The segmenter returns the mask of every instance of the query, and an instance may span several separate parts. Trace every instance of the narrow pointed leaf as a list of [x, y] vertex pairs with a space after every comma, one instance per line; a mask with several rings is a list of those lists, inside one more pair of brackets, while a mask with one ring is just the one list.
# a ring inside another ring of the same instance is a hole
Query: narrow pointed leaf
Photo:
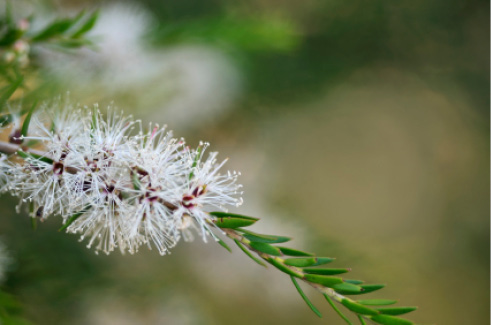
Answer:
[[373, 321], [379, 324], [386, 325], [411, 325], [414, 323], [410, 321], [405, 319], [387, 315], [381, 315], [383, 314], [379, 315], [378, 315], [370, 317]]
[[370, 285], [360, 285], [360, 287], [362, 287], [365, 293], [376, 291], [381, 289], [385, 287], [385, 284], [372, 284]]
[[348, 309], [356, 313], [366, 315], [375, 316], [373, 315], [377, 315], [380, 313], [376, 310], [357, 303], [348, 299], [343, 299], [340, 303]]
[[276, 236], [259, 234], [240, 228], [239, 230], [242, 232], [244, 237], [253, 242], [264, 243], [281, 243], [286, 242], [291, 240], [291, 238], [282, 236]]
[[342, 284], [343, 282], [342, 278], [328, 276], [311, 274], [305, 274], [304, 279], [310, 282], [318, 283], [327, 287], [331, 287], [332, 288], [336, 285]]
[[78, 38], [82, 36], [93, 28], [97, 20], [99, 15], [98, 11], [97, 11], [93, 13], [85, 22], [75, 33], [70, 36], [73, 38]]
[[364, 316], [358, 315], [358, 319], [359, 319], [361, 325], [366, 325], [366, 323], [363, 317]]
[[3, 109], [8, 100], [22, 83], [23, 81], [23, 77], [19, 76], [16, 80], [9, 85], [3, 88], [0, 92], [1, 93], [0, 98], [0, 111], [3, 111]]
[[248, 256], [253, 260], [260, 265], [264, 267], [267, 267], [267, 265], [259, 259], [253, 255], [251, 253], [248, 249], [241, 244], [238, 240], [234, 239], [234, 241], [241, 250]]
[[305, 294], [299, 285], [296, 280], [292, 275], [291, 278], [291, 279], [300, 295], [313, 312], [319, 317], [322, 318], [322, 314], [319, 311], [311, 302]]
[[222, 217], [230, 217], [256, 221], [260, 220], [259, 218], [255, 218], [253, 217], [236, 214], [224, 212], [220, 212], [216, 211], [214, 212], [210, 212], [209, 214], [219, 218]]
[[281, 252], [278, 248], [266, 243], [258, 242], [250, 242], [250, 244], [249, 245], [254, 249], [260, 252], [271, 255], [276, 256], [281, 256]]
[[[338, 293], [348, 295], [356, 295], [365, 294], [381, 289], [385, 287], [385, 285], [354, 285], [362, 289], [359, 291], [346, 290], [345, 288], [340, 288], [340, 290], [336, 290]], [[345, 279], [345, 285], [352, 285], [352, 284], [348, 282]]]
[[34, 207], [35, 209], [34, 203], [32, 200], [29, 204], [29, 212], [31, 221], [31, 225], [33, 230], [36, 230], [37, 226], [37, 221], [35, 217], [34, 216]]
[[417, 309], [417, 307], [390, 307], [386, 308], [377, 308], [378, 311], [383, 314], [396, 316], [399, 315], [405, 314], [413, 311]]
[[31, 226], [33, 230], [36, 230], [37, 228], [37, 219], [34, 217], [29, 218], [31, 219]]
[[219, 237], [217, 241], [217, 242], [223, 247], [231, 253], [232, 253], [232, 251], [230, 247], [222, 240]]
[[335, 260], [335, 258], [325, 257], [316, 257], [316, 263], [311, 266], [317, 266], [324, 265], [330, 263]]
[[303, 276], [303, 274], [295, 271], [278, 261], [274, 258], [271, 258], [267, 260], [274, 266], [281, 271], [291, 276], [296, 276], [294, 277], [302, 278]]
[[24, 120], [21, 131], [21, 135], [24, 137], [27, 136], [30, 123], [32, 116], [33, 113], [37, 105], [37, 102], [34, 102], [27, 114], [26, 118]]
[[81, 216], [85, 213], [90, 209], [90, 206], [88, 206], [79, 212], [72, 215], [66, 222], [58, 231], [62, 231], [69, 227], [69, 226]]
[[330, 305], [336, 312], [347, 324], [352, 325], [352, 322], [343, 314], [332, 300], [327, 294], [324, 294], [324, 296]]
[[47, 157], [42, 156], [32, 153], [28, 153], [24, 151], [20, 150], [16, 151], [17, 155], [24, 159], [33, 159], [38, 160], [44, 162], [48, 164], [53, 164], [54, 161], [51, 159]]
[[304, 272], [311, 274], [330, 275], [334, 275], [346, 273], [350, 271], [350, 269], [342, 268], [328, 268], [330, 269], [322, 268], [303, 268]]
[[382, 299], [367, 299], [365, 300], [358, 300], [357, 302], [364, 305], [376, 306], [387, 305], [391, 305], [397, 303], [397, 301], [396, 300]]
[[315, 257], [309, 257], [307, 258], [291, 258], [285, 259], [284, 263], [287, 265], [298, 267], [305, 267], [314, 265], [316, 262], [317, 261]]
[[214, 221], [215, 225], [220, 228], [230, 228], [234, 229], [236, 228], [249, 226], [255, 223], [258, 219], [254, 218], [237, 215], [227, 214], [222, 213], [218, 212], [213, 212], [209, 214], [218, 218]]
[[278, 247], [284, 255], [291, 256], [314, 256], [314, 254], [290, 248], [277, 246]]
[[72, 25], [74, 23], [72, 19], [64, 19], [62, 20], [56, 21], [50, 24], [44, 29], [32, 38], [32, 41], [43, 41], [48, 39], [54, 36], [60, 35], [61, 34], [68, 30]]
[[345, 282], [343, 282], [332, 287], [335, 291], [341, 294], [347, 295], [352, 294], [359, 294], [364, 293], [362, 287], [357, 285]]

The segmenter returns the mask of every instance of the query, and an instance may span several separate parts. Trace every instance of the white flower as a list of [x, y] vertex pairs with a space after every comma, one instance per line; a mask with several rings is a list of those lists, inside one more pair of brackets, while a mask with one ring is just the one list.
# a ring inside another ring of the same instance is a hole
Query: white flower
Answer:
[[[217, 164], [216, 153], [210, 153], [205, 160], [204, 153], [209, 144], [201, 144], [195, 151], [185, 147], [184, 140], [173, 138], [172, 133], [156, 126], [150, 127], [148, 132], [143, 132], [141, 123], [116, 113], [111, 107], [105, 119], [95, 106], [93, 110], [56, 101], [53, 107], [44, 107], [42, 112], [51, 119], [45, 120], [37, 117], [33, 120], [34, 130], [24, 139], [29, 141], [38, 140], [44, 147], [45, 152], [41, 157], [21, 152], [22, 160], [7, 160], [4, 155], [0, 159], [0, 179], [5, 179], [5, 187], [24, 201], [30, 201], [31, 216], [44, 218], [51, 214], [56, 214], [62, 217], [68, 232], [80, 234], [82, 239], [88, 239], [88, 246], [108, 254], [117, 248], [122, 252], [136, 253], [140, 246], [156, 247], [160, 254], [165, 255], [183, 236], [186, 241], [192, 239], [191, 229], [195, 228], [206, 242], [206, 235], [212, 235], [212, 217], [207, 213], [212, 209], [226, 210], [226, 206], [239, 206], [242, 202], [239, 190], [242, 185], [237, 184], [238, 172], [223, 174], [219, 171], [226, 161]], [[139, 133], [132, 135], [136, 126], [140, 127]], [[64, 106], [71, 111], [61, 111]]]
[[206, 212], [210, 209], [217, 208], [227, 212], [226, 206], [240, 206], [242, 202], [240, 189], [243, 185], [237, 184], [237, 179], [240, 174], [234, 171], [233, 173], [229, 172], [223, 175], [218, 172], [227, 160], [217, 164], [217, 152], [213, 152], [209, 154], [206, 160], [203, 160], [204, 154], [209, 145], [208, 143], [201, 143], [199, 147], [195, 150], [190, 150], [186, 156], [191, 165], [188, 176], [185, 180], [185, 185], [183, 191], [179, 193], [180, 197], [179, 207], [175, 212], [175, 217], [177, 221], [179, 229], [184, 230], [191, 226], [190, 220], [185, 216], [190, 216], [196, 223], [201, 232], [204, 242], [207, 234], [213, 235], [210, 229], [212, 217]]

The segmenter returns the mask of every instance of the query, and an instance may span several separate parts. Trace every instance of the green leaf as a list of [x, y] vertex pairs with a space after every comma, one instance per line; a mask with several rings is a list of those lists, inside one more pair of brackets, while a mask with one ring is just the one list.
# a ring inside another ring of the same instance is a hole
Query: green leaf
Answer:
[[277, 246], [278, 247], [284, 255], [291, 256], [314, 256], [314, 254], [290, 248]]
[[278, 248], [271, 245], [267, 243], [257, 242], [250, 242], [250, 244], [249, 244], [254, 250], [267, 254], [275, 256], [281, 256], [281, 252]]
[[9, 85], [5, 87], [0, 90], [0, 111], [2, 111], [8, 100], [22, 83], [24, 79], [23, 78], [22, 76], [19, 76], [16, 80]]
[[269, 258], [268, 261], [274, 266], [281, 271], [292, 276], [298, 277], [301, 278], [303, 277], [303, 274], [295, 271], [290, 268], [282, 263], [278, 261], [274, 258]]
[[259, 234], [240, 228], [241, 229], [237, 229], [242, 232], [244, 237], [251, 241], [261, 243], [281, 243], [286, 242], [291, 240], [291, 238], [287, 237], [279, 236], [265, 235]]
[[330, 297], [326, 294], [324, 294], [324, 296], [330, 305], [338, 314], [347, 324], [352, 325], [352, 323], [337, 307]]
[[53, 164], [54, 161], [51, 159], [47, 157], [41, 156], [37, 154], [32, 153], [28, 153], [24, 151], [20, 150], [16, 151], [17, 155], [26, 160], [27, 159], [32, 159], [44, 162], [48, 164]]
[[310, 257], [306, 258], [289, 258], [284, 260], [284, 263], [287, 265], [298, 267], [305, 267], [314, 265], [317, 261], [315, 257]]
[[384, 315], [377, 315], [375, 316], [371, 316], [370, 318], [375, 322], [379, 324], [386, 325], [411, 325], [414, 323], [408, 320], [392, 316]]
[[232, 253], [232, 251], [230, 247], [222, 240], [219, 238], [217, 238], [217, 242], [223, 247], [231, 253]]
[[310, 282], [316, 283], [329, 287], [333, 288], [335, 285], [342, 284], [343, 282], [342, 278], [328, 276], [311, 274], [304, 274], [304, 279]]
[[357, 303], [348, 299], [341, 299], [341, 304], [353, 312], [360, 314], [374, 316], [374, 315], [378, 315], [380, 313], [376, 310]]
[[95, 11], [85, 22], [80, 28], [71, 35], [72, 38], [78, 38], [82, 36], [93, 28], [98, 19], [99, 15], [99, 11]]
[[405, 314], [413, 311], [417, 309], [417, 307], [389, 307], [385, 308], [377, 308], [377, 310], [381, 312], [383, 314], [389, 315], [393, 315], [395, 316]]
[[235, 238], [234, 241], [241, 250], [248, 256], [253, 260], [260, 265], [264, 267], [267, 267], [267, 265], [259, 259], [251, 254], [252, 253], [237, 240]]
[[379, 290], [385, 287], [385, 284], [373, 284], [369, 285], [360, 285], [361, 289], [362, 287], [364, 291], [363, 293], [367, 293]]
[[58, 231], [62, 231], [69, 227], [69, 226], [81, 216], [89, 210], [91, 206], [89, 205], [87, 205], [84, 209], [72, 215], [66, 222]]
[[344, 268], [327, 268], [329, 269], [321, 268], [303, 268], [304, 272], [311, 274], [330, 275], [334, 275], [346, 273], [350, 271], [350, 269]]
[[364, 305], [376, 306], [385, 305], [391, 305], [397, 303], [397, 301], [396, 300], [380, 299], [368, 299], [366, 300], [358, 300], [357, 302]]
[[332, 287], [335, 291], [341, 294], [346, 294], [344, 295], [353, 294], [359, 294], [364, 293], [363, 290], [364, 289], [360, 286], [353, 284], [345, 282], [344, 283], [338, 284]]
[[299, 285], [296, 280], [292, 275], [291, 278], [291, 279], [300, 295], [310, 308], [318, 317], [322, 318], [322, 314], [319, 311], [311, 302], [305, 294]]
[[316, 263], [311, 266], [317, 266], [324, 265], [330, 263], [335, 260], [335, 258], [325, 257], [316, 257]]
[[214, 221], [215, 225], [221, 228], [232, 228], [232, 229], [236, 228], [250, 226], [260, 219], [245, 216], [227, 213], [219, 212], [210, 212], [209, 214], [218, 218]]
[[32, 37], [32, 41], [38, 42], [39, 41], [44, 41], [54, 36], [57, 36], [62, 34], [66, 31], [72, 26], [75, 21], [71, 19], [63, 19], [61, 20], [55, 21], [50, 24], [41, 31], [36, 35]]
[[[361, 290], [360, 291], [356, 291], [346, 290], [342, 288], [336, 291], [341, 294], [350, 295], [365, 294], [381, 289], [385, 287], [385, 285], [377, 284], [373, 285], [364, 285], [354, 286], [361, 288]], [[345, 285], [351, 285], [353, 284], [345, 280]]]
[[36, 230], [37, 228], [37, 219], [34, 217], [29, 218], [31, 219], [31, 226], [33, 230]]
[[358, 314], [358, 318], [359, 320], [361, 325], [366, 325], [366, 323], [364, 319], [363, 320], [363, 316], [359, 315]]
[[27, 136], [30, 123], [32, 116], [33, 113], [37, 105], [37, 101], [35, 101], [29, 110], [25, 119], [22, 126], [21, 133], [22, 137], [23, 137]]

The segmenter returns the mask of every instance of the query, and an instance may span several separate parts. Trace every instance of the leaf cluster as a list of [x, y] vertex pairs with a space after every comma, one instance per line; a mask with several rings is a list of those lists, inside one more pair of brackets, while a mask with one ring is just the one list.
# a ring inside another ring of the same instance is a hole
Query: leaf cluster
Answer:
[[[227, 236], [233, 239], [237, 246], [248, 256], [260, 265], [265, 267], [270, 264], [280, 271], [290, 276], [295, 287], [300, 295], [315, 314], [322, 318], [321, 313], [308, 298], [299, 284], [299, 280], [313, 287], [322, 293], [329, 304], [347, 324], [354, 324], [341, 310], [339, 306], [354, 314], [362, 325], [368, 320], [380, 325], [410, 325], [414, 322], [398, 316], [414, 311], [417, 307], [392, 307], [398, 301], [387, 299], [356, 299], [348, 297], [367, 294], [384, 288], [385, 284], [366, 284], [360, 280], [347, 279], [337, 276], [350, 272], [351, 268], [327, 268], [323, 266], [336, 260], [334, 258], [317, 256], [311, 253], [279, 245], [291, 241], [289, 237], [259, 234], [243, 228], [252, 225], [260, 219], [234, 214], [219, 212], [211, 212], [210, 215], [214, 217], [213, 221], [214, 225], [224, 231]], [[220, 239], [220, 244], [230, 251], [230, 248]]]

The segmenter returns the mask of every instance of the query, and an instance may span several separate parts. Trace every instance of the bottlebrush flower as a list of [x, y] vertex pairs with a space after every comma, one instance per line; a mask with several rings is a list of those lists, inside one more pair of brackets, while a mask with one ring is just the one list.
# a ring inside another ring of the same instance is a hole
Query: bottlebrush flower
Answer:
[[33, 131], [21, 140], [26, 141], [37, 141], [42, 154], [38, 155], [27, 152], [17, 152], [23, 159], [0, 159], [5, 182], [4, 189], [21, 198], [23, 202], [30, 202], [31, 217], [44, 219], [51, 214], [61, 215], [67, 232], [80, 234], [82, 240], [88, 239], [88, 246], [108, 254], [117, 248], [122, 252], [135, 253], [141, 246], [156, 247], [160, 254], [165, 255], [183, 236], [186, 241], [192, 239], [190, 229], [196, 228], [205, 241], [207, 234], [211, 234], [212, 217], [206, 212], [213, 208], [219, 208], [225, 211], [227, 206], [237, 206], [242, 203], [240, 187], [237, 183], [238, 172], [219, 174], [225, 162], [217, 163], [217, 153], [211, 153], [205, 160], [203, 155], [209, 144], [202, 144], [195, 150], [185, 146], [184, 140], [175, 138], [166, 129], [155, 126], [144, 132], [141, 123], [123, 115], [110, 108], [105, 118], [95, 105], [93, 109], [77, 106], [59, 100], [43, 108], [32, 121]]

